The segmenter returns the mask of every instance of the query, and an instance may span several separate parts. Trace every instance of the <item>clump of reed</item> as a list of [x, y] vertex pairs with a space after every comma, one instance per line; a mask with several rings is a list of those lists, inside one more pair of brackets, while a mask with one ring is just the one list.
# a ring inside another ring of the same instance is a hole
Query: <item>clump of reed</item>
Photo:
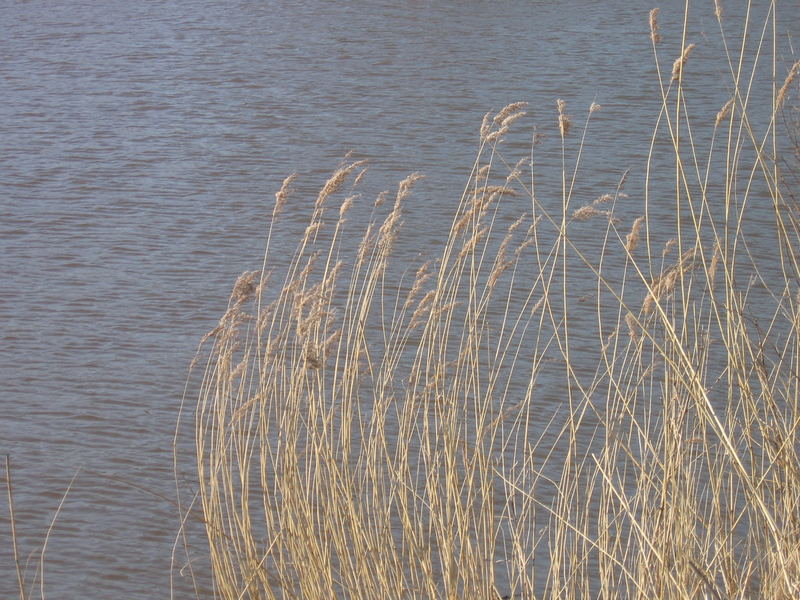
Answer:
[[[310, 204], [310, 218], [291, 255], [271, 243], [292, 196], [290, 176], [278, 192], [262, 266], [237, 280], [226, 312], [206, 339], [195, 424], [199, 490], [216, 594], [223, 598], [481, 598], [800, 598], [800, 222], [781, 185], [778, 118], [798, 69], [773, 84], [773, 106], [766, 123], [748, 104], [753, 78], [739, 69], [752, 50], [772, 68], [769, 44], [726, 48], [732, 96], [709, 124], [689, 119], [684, 94], [694, 47], [683, 32], [680, 55], [662, 58], [656, 10], [649, 20], [663, 102], [652, 139], [667, 139], [674, 177], [671, 224], [663, 222], [663, 188], [655, 202], [650, 165], [663, 162], [651, 145], [642, 207], [622, 211], [627, 172], [616, 187], [581, 205], [575, 191], [585, 137], [599, 105], [589, 107], [581, 133], [559, 99], [546, 127], [561, 144], [563, 167], [555, 199], [536, 173], [537, 137], [520, 160], [509, 157], [504, 141], [526, 121], [526, 104], [516, 103], [483, 118], [478, 154], [436, 259], [406, 270], [393, 263], [407, 202], [420, 175], [411, 175], [370, 206], [357, 191], [368, 166], [359, 161], [342, 163]], [[752, 256], [749, 223], [754, 202], [769, 202], [771, 218], [757, 233], [770, 236], [774, 256]], [[592, 222], [592, 245], [586, 246], [586, 220]], [[715, 3], [721, 34], [725, 34], [722, 8]], [[371, 214], [361, 229], [356, 215]]]

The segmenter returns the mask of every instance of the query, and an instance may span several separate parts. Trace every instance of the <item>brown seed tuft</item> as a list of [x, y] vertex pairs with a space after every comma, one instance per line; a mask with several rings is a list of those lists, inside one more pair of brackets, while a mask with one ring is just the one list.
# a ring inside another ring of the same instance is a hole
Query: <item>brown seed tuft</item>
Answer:
[[491, 128], [490, 112], [488, 112], [484, 115], [480, 130], [480, 136], [481, 140], [485, 140], [489, 133]]
[[495, 116], [493, 120], [495, 124], [502, 124], [505, 119], [511, 115], [518, 112], [524, 108], [529, 104], [526, 102], [516, 102], [510, 104], [505, 107]]
[[252, 297], [256, 290], [256, 286], [254, 281], [259, 272], [255, 271], [242, 273], [235, 283], [231, 295], [231, 299], [237, 304], [242, 304]]
[[489, 134], [485, 137], [485, 141], [489, 143], [498, 143], [503, 140], [501, 140], [502, 136], [508, 132], [509, 128], [508, 126], [503, 126], [495, 131]]
[[720, 0], [714, 0], [715, 8], [714, 14], [718, 20], [721, 20], [723, 13], [723, 11]]
[[570, 117], [565, 113], [566, 108], [566, 104], [564, 100], [558, 98], [557, 102], [557, 106], [559, 114], [559, 128], [562, 139], [568, 134], [571, 124]]
[[527, 114], [525, 111], [519, 111], [512, 114], [507, 117], [501, 121], [501, 127], [508, 127], [516, 121]]
[[354, 180], [353, 186], [358, 186], [361, 182], [366, 174], [368, 170], [366, 167], [360, 171], [357, 175]]
[[273, 218], [279, 214], [285, 204], [288, 197], [293, 191], [291, 185], [297, 177], [297, 173], [293, 173], [284, 179], [280, 189], [275, 195], [276, 199], [275, 205], [273, 211]]
[[672, 74], [671, 80], [674, 81], [682, 77], [683, 69], [688, 59], [696, 44], [692, 43], [684, 49], [680, 57], [676, 59], [673, 65]]
[[630, 312], [628, 312], [625, 319], [629, 334], [633, 342], [636, 343], [638, 342], [640, 336], [638, 323], [636, 317]]
[[618, 189], [621, 190], [623, 189], [626, 183], [630, 173], [630, 171], [628, 168], [623, 174], [618, 185]]
[[710, 288], [713, 289], [714, 287], [715, 279], [719, 261], [721, 254], [721, 249], [719, 243], [717, 242], [714, 247], [713, 255], [708, 271], [708, 279]]
[[389, 190], [385, 190], [381, 192], [380, 192], [377, 197], [375, 201], [374, 206], [376, 208], [380, 207], [385, 201], [389, 194]]
[[607, 215], [606, 211], [601, 211], [595, 208], [593, 204], [589, 204], [581, 207], [575, 210], [572, 214], [572, 218], [577, 221], [585, 221], [596, 216]]
[[777, 112], [784, 102], [790, 86], [800, 71], [800, 60], [797, 60], [793, 65], [777, 95], [775, 108]]
[[640, 216], [635, 219], [631, 231], [626, 237], [626, 250], [630, 253], [636, 249], [640, 240], [640, 232], [645, 220], [645, 216]]
[[415, 183], [424, 177], [421, 173], [415, 172], [406, 177], [400, 182], [396, 196], [395, 203], [395, 208], [397, 209], [410, 193]]
[[715, 127], [718, 127], [723, 120], [727, 118], [731, 111], [732, 106], [735, 98], [731, 97], [725, 104], [716, 115], [715, 123]]
[[353, 201], [358, 197], [354, 195], [350, 195], [345, 199], [340, 207], [339, 211], [340, 217], [341, 221], [352, 206]]
[[607, 203], [613, 200], [614, 199], [614, 195], [609, 193], [607, 193], [600, 196], [596, 199], [594, 200], [593, 204], [597, 205], [598, 204], [602, 204]]
[[657, 17], [660, 11], [660, 8], [654, 8], [650, 11], [649, 16], [650, 36], [653, 43], [658, 43], [661, 41], [661, 37], [659, 33], [659, 28], [657, 20]]
[[367, 161], [357, 161], [336, 170], [332, 176], [327, 180], [319, 194], [315, 206], [317, 208], [321, 207], [329, 196], [334, 193], [339, 189], [346, 179], [354, 170], [363, 165]]

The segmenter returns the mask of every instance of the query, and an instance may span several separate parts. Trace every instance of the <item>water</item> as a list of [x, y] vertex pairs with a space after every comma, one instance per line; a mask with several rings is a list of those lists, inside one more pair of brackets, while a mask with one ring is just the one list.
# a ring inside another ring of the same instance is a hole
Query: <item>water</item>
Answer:
[[[52, 598], [167, 597], [173, 571], [176, 597], [188, 597], [191, 587], [171, 559], [177, 529], [171, 445], [186, 372], [200, 338], [223, 312], [229, 287], [241, 271], [258, 266], [272, 197], [286, 174], [300, 172], [299, 190], [314, 191], [349, 149], [371, 162], [370, 185], [377, 192], [416, 170], [428, 175], [417, 187], [406, 219], [411, 253], [428, 250], [447, 225], [474, 156], [482, 114], [519, 99], [531, 102], [537, 122], [554, 127], [556, 98], [564, 98], [578, 123], [593, 100], [603, 105], [591, 130], [578, 197], [588, 200], [613, 188], [623, 170], [632, 168], [632, 189], [642, 189], [644, 156], [660, 102], [646, 20], [651, 2], [350, 3], [302, 2], [3, 2], [0, 12], [4, 35], [0, 37], [0, 310], [2, 400], [0, 404], [0, 453], [11, 456], [19, 551], [34, 571], [50, 521], [75, 476], [48, 542], [44, 563], [45, 592]], [[709, 86], [699, 86], [691, 99], [700, 114], [712, 116], [727, 98], [711, 4], [697, 3], [694, 33], [699, 46], [691, 66]], [[2, 504], [0, 555], [0, 597], [15, 595], [6, 503]], [[662, 4], [663, 52], [670, 62], [678, 50], [682, 3]], [[737, 23], [739, 7], [729, 7], [725, 18]]]

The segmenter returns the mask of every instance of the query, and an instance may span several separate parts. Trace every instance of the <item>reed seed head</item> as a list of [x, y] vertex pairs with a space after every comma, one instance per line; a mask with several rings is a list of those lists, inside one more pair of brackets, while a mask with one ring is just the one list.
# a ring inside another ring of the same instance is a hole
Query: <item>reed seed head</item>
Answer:
[[714, 246], [713, 254], [711, 262], [708, 271], [708, 278], [709, 286], [713, 289], [715, 281], [716, 273], [718, 266], [719, 260], [721, 256], [721, 249], [718, 241]]
[[524, 111], [518, 111], [518, 112], [511, 114], [501, 121], [501, 127], [508, 127], [519, 119], [528, 113]]
[[490, 118], [491, 113], [487, 112], [484, 116], [480, 129], [480, 136], [481, 140], [485, 140], [490, 132], [491, 126], [491, 116]]
[[640, 240], [640, 235], [641, 229], [645, 221], [645, 216], [640, 216], [635, 219], [631, 231], [626, 237], [626, 250], [630, 253], [636, 249]]
[[653, 43], [658, 43], [661, 41], [661, 37], [659, 33], [659, 28], [657, 20], [657, 17], [660, 11], [660, 8], [654, 8], [649, 12], [649, 17], [650, 37]]
[[634, 314], [628, 311], [625, 319], [629, 334], [631, 340], [635, 343], [639, 342], [640, 335], [638, 322]]
[[485, 141], [489, 143], [499, 143], [503, 135], [504, 135], [508, 132], [509, 128], [508, 126], [501, 126], [500, 128], [493, 132], [489, 134], [485, 137]]
[[293, 173], [284, 179], [280, 189], [275, 195], [276, 199], [273, 211], [273, 218], [277, 216], [281, 211], [286, 202], [288, 197], [293, 191], [291, 185], [297, 177], [297, 173]]
[[627, 169], [623, 174], [620, 180], [618, 185], [618, 189], [621, 190], [624, 188], [630, 173], [630, 169]]
[[777, 95], [776, 102], [776, 110], [778, 110], [783, 104], [791, 84], [800, 72], [800, 59], [793, 64], [793, 65]]
[[366, 167], [360, 170], [360, 171], [355, 178], [353, 184], [353, 186], [358, 186], [361, 182], [366, 174], [368, 170]]
[[581, 207], [575, 210], [572, 214], [572, 218], [577, 221], [585, 221], [594, 217], [608, 214], [604, 211], [601, 211], [595, 208], [594, 204], [590, 204]]
[[557, 102], [557, 106], [559, 114], [559, 129], [562, 139], [568, 134], [571, 124], [570, 117], [565, 113], [566, 108], [566, 104], [564, 100], [558, 98]]
[[235, 283], [231, 294], [231, 298], [236, 305], [241, 304], [252, 298], [256, 290], [256, 286], [254, 281], [259, 272], [255, 271], [250, 271], [241, 274]]
[[377, 197], [375, 201], [374, 206], [376, 208], [380, 208], [378, 207], [382, 206], [389, 194], [389, 190], [385, 190], [381, 192], [380, 192]]
[[526, 107], [527, 107], [528, 103], [526, 102], [516, 102], [510, 104], [505, 107], [495, 116], [493, 120], [495, 124], [503, 125], [503, 121], [515, 113], [517, 113]]
[[339, 211], [340, 217], [340, 222], [352, 206], [353, 202], [357, 196], [351, 195], [345, 199], [340, 207]]
[[319, 193], [315, 206], [316, 208], [320, 208], [328, 197], [335, 192], [341, 187], [348, 176], [356, 169], [365, 164], [366, 161], [357, 161], [348, 165], [341, 167], [335, 171], [333, 175], [328, 179]]
[[674, 81], [678, 79], [682, 76], [683, 69], [689, 57], [696, 45], [697, 44], [692, 43], [685, 48], [682, 53], [680, 57], [676, 59], [673, 65], [672, 74], [671, 80]]
[[715, 123], [715, 127], [718, 127], [723, 120], [727, 118], [731, 111], [733, 105], [734, 99], [732, 96], [725, 104], [716, 115]]

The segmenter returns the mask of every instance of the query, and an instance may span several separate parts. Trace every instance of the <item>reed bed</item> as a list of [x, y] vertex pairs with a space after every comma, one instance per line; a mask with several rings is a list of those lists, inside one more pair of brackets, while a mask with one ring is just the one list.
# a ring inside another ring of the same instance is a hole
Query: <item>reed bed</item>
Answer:
[[[293, 196], [294, 175], [277, 192], [262, 266], [239, 277], [219, 325], [205, 337], [196, 372], [201, 375], [194, 422], [200, 498], [216, 595], [222, 598], [387, 599], [608, 598], [713, 599], [800, 598], [800, 272], [798, 207], [784, 188], [781, 118], [797, 88], [798, 62], [783, 78], [772, 42], [778, 34], [774, 6], [765, 22], [747, 24], [753, 38], [728, 40], [721, 5], [716, 3], [731, 97], [709, 123], [690, 118], [684, 90], [694, 57], [685, 22], [678, 56], [662, 56], [657, 10], [649, 16], [662, 99], [646, 164], [643, 203], [633, 213], [624, 193], [628, 175], [587, 204], [574, 195], [585, 141], [599, 106], [594, 103], [577, 122], [560, 99], [541, 128], [561, 148], [561, 179], [548, 187], [537, 174], [538, 135], [523, 156], [513, 156], [512, 136], [530, 136], [531, 124], [524, 102], [485, 116], [477, 156], [436, 258], [413, 267], [396, 262], [406, 206], [419, 175], [411, 175], [371, 203], [358, 193], [368, 166], [359, 161], [343, 162], [314, 198]], [[274, 242], [288, 203], [310, 205], [310, 218], [292, 253]], [[760, 68], [772, 74], [772, 110], [750, 104]], [[754, 204], [770, 207], [755, 232], [770, 239], [771, 256], [754, 254], [751, 221]], [[671, 199], [652, 183], [668, 164]]]

